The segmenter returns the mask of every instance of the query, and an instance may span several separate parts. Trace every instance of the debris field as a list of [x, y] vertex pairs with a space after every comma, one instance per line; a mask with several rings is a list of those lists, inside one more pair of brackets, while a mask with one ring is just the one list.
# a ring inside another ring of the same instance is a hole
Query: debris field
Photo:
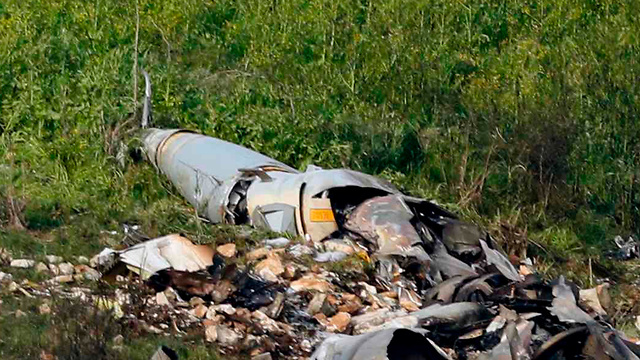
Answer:
[[[213, 245], [196, 245], [183, 235], [171, 234], [155, 239], [140, 238], [127, 241], [124, 249], [105, 249], [91, 259], [79, 259], [75, 265], [51, 255], [44, 264], [28, 259], [13, 259], [7, 251], [0, 250], [2, 265], [33, 269], [51, 274], [45, 284], [15, 283], [10, 274], [0, 273], [0, 281], [9, 291], [22, 296], [64, 296], [82, 299], [110, 312], [123, 321], [136, 321], [146, 332], [176, 336], [195, 331], [225, 354], [249, 356], [253, 359], [363, 360], [368, 359], [488, 359], [511, 360], [540, 359], [639, 359], [640, 343], [614, 328], [608, 321], [612, 304], [605, 282], [591, 289], [580, 289], [562, 276], [550, 282], [539, 277], [531, 260], [508, 256], [484, 229], [460, 219], [433, 201], [406, 196], [389, 183], [372, 176], [347, 169], [323, 169], [311, 165], [304, 173], [248, 149], [224, 141], [183, 130], [146, 129], [143, 139], [145, 156], [208, 222], [255, 226], [283, 233], [283, 237], [261, 240], [257, 247], [239, 250], [233, 242]], [[103, 281], [120, 286], [114, 297], [100, 297], [80, 285], [88, 281]], [[618, 244], [625, 258], [637, 255], [637, 246], [620, 240]], [[144, 315], [126, 312], [133, 301], [144, 302]], [[134, 288], [152, 289], [143, 299], [131, 296]], [[159, 349], [154, 358], [175, 358], [169, 349]]]

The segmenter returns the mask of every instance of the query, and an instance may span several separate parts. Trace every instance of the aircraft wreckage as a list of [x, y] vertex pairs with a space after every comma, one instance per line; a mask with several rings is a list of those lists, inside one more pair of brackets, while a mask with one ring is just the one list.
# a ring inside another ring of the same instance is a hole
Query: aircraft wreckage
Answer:
[[[359, 274], [368, 280], [341, 280], [325, 272], [323, 276], [301, 265], [302, 274], [286, 274], [276, 252], [265, 252], [266, 259], [254, 268], [255, 274], [226, 262], [224, 257], [193, 245], [183, 238], [171, 236], [136, 245], [119, 252], [105, 250], [100, 256], [124, 263], [142, 275], [141, 255], [153, 260], [147, 282], [159, 292], [172, 287], [185, 297], [201, 297], [219, 307], [227, 304], [248, 309], [251, 320], [237, 326], [248, 331], [244, 342], [264, 335], [269, 358], [310, 358], [318, 360], [411, 359], [498, 359], [503, 360], [548, 359], [639, 359], [640, 346], [608, 323], [607, 309], [612, 305], [604, 285], [584, 291], [562, 277], [551, 282], [540, 279], [524, 259], [514, 265], [487, 232], [472, 224], [465, 222], [432, 201], [407, 196], [386, 181], [357, 171], [309, 166], [304, 173], [257, 152], [225, 141], [184, 130], [152, 129], [144, 129], [143, 146], [147, 159], [168, 179], [197, 212], [215, 224], [247, 224], [301, 237], [302, 244], [289, 244], [284, 251], [295, 259], [308, 255], [318, 261], [332, 261], [363, 252], [374, 265], [374, 274]], [[237, 313], [223, 315], [235, 325], [240, 321]], [[232, 331], [218, 324], [216, 336]], [[259, 318], [269, 324], [252, 330]], [[256, 250], [245, 256], [254, 259]]]

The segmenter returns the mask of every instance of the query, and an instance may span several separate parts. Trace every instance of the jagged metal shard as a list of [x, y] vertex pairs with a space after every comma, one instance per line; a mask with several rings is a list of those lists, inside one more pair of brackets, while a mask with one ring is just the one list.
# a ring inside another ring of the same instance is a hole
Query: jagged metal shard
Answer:
[[419, 329], [385, 329], [356, 336], [340, 335], [331, 336], [324, 341], [312, 356], [310, 360], [399, 360], [404, 359], [427, 360], [450, 360], [449, 356], [429, 339], [424, 336], [426, 331]]

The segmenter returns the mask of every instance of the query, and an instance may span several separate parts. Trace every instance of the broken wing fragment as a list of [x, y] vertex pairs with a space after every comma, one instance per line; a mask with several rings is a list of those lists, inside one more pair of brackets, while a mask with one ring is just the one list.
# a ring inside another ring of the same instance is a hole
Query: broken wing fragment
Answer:
[[333, 335], [325, 340], [312, 355], [311, 360], [400, 360], [404, 359], [425, 360], [450, 360], [446, 353], [425, 336], [425, 331], [418, 329], [384, 329], [377, 331], [356, 336], [340, 335]]
[[393, 255], [405, 257], [412, 257], [422, 262], [426, 262], [430, 260], [429, 256], [421, 245], [422, 241], [415, 228], [410, 221], [414, 216], [410, 209], [402, 199], [401, 195], [391, 195], [382, 197], [377, 197], [367, 200], [356, 208], [348, 217], [347, 223], [343, 224], [345, 228], [360, 235], [375, 246], [379, 255]]
[[213, 260], [214, 252], [213, 248], [207, 245], [194, 245], [191, 241], [184, 237], [177, 234], [173, 234], [144, 242], [121, 251], [115, 251], [106, 249], [98, 255], [98, 265], [107, 265], [107, 263], [115, 264], [119, 262], [124, 264], [132, 271], [141, 275], [142, 279], [146, 279], [158, 271], [170, 268], [181, 271], [187, 271], [192, 272], [204, 269], [213, 264]]
[[484, 240], [480, 240], [480, 244], [485, 255], [487, 263], [490, 265], [494, 265], [500, 273], [501, 273], [507, 278], [513, 281], [522, 281], [523, 278], [509, 261], [502, 253], [497, 250], [489, 248], [487, 244]]

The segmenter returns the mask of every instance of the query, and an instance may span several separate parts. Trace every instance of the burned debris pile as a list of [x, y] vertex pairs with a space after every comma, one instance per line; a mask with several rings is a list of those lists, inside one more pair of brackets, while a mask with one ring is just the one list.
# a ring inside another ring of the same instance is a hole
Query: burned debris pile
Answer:
[[[145, 319], [125, 310], [137, 300], [124, 290], [113, 299], [100, 299], [103, 308], [117, 310], [124, 321], [142, 321], [147, 332], [176, 336], [195, 331], [225, 354], [245, 354], [257, 359], [363, 360], [368, 359], [489, 359], [512, 360], [539, 359], [639, 359], [640, 344], [614, 328], [609, 321], [612, 304], [605, 282], [591, 289], [581, 289], [563, 277], [550, 281], [539, 278], [530, 260], [507, 256], [493, 238], [479, 227], [463, 221], [434, 202], [405, 195], [386, 182], [366, 174], [343, 169], [325, 170], [311, 165], [304, 173], [240, 146], [186, 131], [149, 129], [144, 139], [145, 153], [152, 164], [171, 181], [182, 195], [212, 223], [246, 224], [288, 234], [284, 237], [262, 241], [253, 249], [238, 249], [232, 242], [217, 246], [197, 245], [179, 234], [128, 242], [124, 250], [105, 249], [81, 269], [77, 267], [67, 275], [69, 281], [81, 281], [80, 275], [96, 280], [96, 268], [103, 281], [119, 284], [128, 276], [139, 280], [126, 286], [143, 286], [151, 292], [145, 299]], [[619, 248], [633, 257], [635, 243], [620, 242]], [[10, 260], [12, 266], [35, 266], [27, 260]], [[13, 283], [14, 291], [30, 292]], [[12, 281], [1, 272], [2, 281]]]
[[[302, 173], [271, 158], [225, 141], [185, 131], [148, 129], [143, 140], [149, 161], [172, 182], [184, 197], [213, 223], [247, 224], [289, 234], [300, 241], [272, 241], [270, 245], [239, 254], [221, 248], [199, 272], [174, 266], [157, 271], [146, 281], [158, 291], [175, 291], [180, 299], [199, 298], [205, 302], [197, 315], [202, 315], [207, 338], [227, 348], [255, 355], [267, 353], [276, 358], [351, 359], [549, 359], [634, 359], [639, 346], [609, 325], [607, 313], [611, 305], [605, 284], [583, 291], [562, 277], [551, 282], [538, 278], [528, 259], [510, 259], [486, 231], [461, 220], [432, 201], [405, 196], [392, 185], [369, 175], [342, 169], [327, 170], [312, 166]], [[340, 271], [329, 271], [318, 264], [328, 262], [347, 263]], [[237, 261], [241, 255], [247, 261], [243, 266]]]

